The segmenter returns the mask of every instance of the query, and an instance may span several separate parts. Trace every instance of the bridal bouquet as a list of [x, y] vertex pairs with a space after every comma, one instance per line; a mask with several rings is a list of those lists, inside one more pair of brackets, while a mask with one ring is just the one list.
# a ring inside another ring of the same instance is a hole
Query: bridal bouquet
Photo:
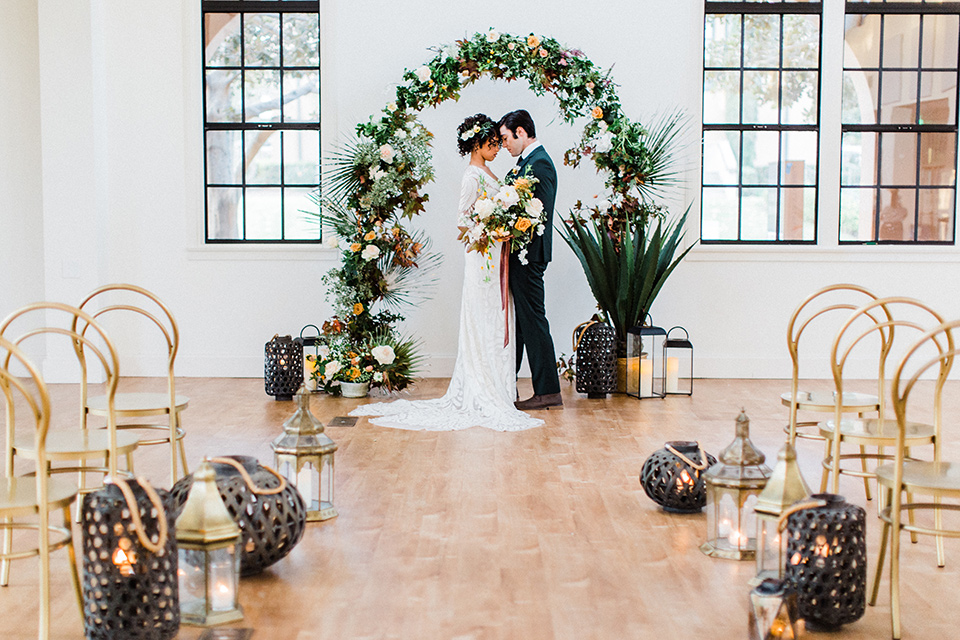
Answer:
[[527, 264], [525, 247], [532, 240], [534, 233], [542, 235], [544, 231], [543, 218], [543, 206], [540, 200], [532, 196], [538, 179], [529, 174], [529, 168], [527, 173], [517, 178], [510, 184], [504, 185], [492, 196], [481, 181], [480, 195], [470, 212], [461, 216], [458, 226], [460, 232], [458, 239], [466, 245], [468, 251], [475, 251], [489, 255], [495, 242], [510, 242], [510, 251], [519, 251], [518, 257], [523, 264]]

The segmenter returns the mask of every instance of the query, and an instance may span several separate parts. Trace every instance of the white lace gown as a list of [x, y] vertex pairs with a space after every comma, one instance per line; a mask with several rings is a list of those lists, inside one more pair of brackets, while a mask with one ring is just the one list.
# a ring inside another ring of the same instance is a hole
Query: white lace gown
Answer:
[[[518, 431], [542, 425], [543, 421], [515, 409], [516, 387], [513, 301], [509, 299], [509, 344], [504, 348], [504, 328], [505, 314], [501, 304], [499, 245], [491, 258], [476, 252], [466, 252], [461, 305], [457, 357], [453, 374], [446, 394], [440, 398], [424, 400], [399, 400], [360, 406], [349, 414], [355, 416], [374, 416], [370, 422], [379, 426], [402, 429], [439, 431], [458, 430], [478, 426], [500, 431]], [[477, 198], [482, 183], [489, 192], [493, 181], [479, 168], [469, 164], [462, 180], [459, 213], [469, 212]]]

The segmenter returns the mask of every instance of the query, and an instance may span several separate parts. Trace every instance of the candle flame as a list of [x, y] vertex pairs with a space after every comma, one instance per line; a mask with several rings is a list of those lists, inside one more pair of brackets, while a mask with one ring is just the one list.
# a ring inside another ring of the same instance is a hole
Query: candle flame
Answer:
[[226, 584], [220, 583], [219, 583], [217, 587], [219, 592], [225, 594], [229, 593], [229, 589]]
[[121, 574], [126, 576], [130, 576], [134, 574], [134, 570], [132, 565], [136, 563], [136, 556], [135, 552], [126, 552], [122, 549], [118, 547], [113, 554], [112, 561], [120, 570]]
[[825, 558], [829, 557], [830, 553], [830, 548], [825, 537], [821, 535], [815, 539], [814, 555], [816, 555]]

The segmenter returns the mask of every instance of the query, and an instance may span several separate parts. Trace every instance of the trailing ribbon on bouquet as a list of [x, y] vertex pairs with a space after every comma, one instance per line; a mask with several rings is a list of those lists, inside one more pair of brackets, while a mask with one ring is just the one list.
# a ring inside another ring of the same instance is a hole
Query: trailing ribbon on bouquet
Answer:
[[500, 287], [502, 307], [505, 321], [504, 328], [504, 349], [509, 343], [509, 307], [508, 303], [509, 299], [509, 243], [505, 242], [501, 244], [500, 271]]

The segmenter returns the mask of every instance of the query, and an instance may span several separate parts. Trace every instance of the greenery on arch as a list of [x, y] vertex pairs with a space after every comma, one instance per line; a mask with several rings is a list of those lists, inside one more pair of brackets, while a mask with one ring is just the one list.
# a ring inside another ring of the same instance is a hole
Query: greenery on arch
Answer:
[[[414, 304], [430, 291], [424, 284], [439, 261], [424, 233], [409, 233], [402, 224], [423, 210], [429, 196], [424, 189], [433, 179], [430, 146], [432, 135], [416, 118], [423, 109], [458, 98], [462, 89], [484, 76], [507, 81], [525, 80], [536, 95], [553, 94], [565, 123], [585, 122], [579, 143], [564, 154], [564, 164], [575, 166], [590, 158], [610, 191], [608, 213], [610, 229], [639, 220], [645, 225], [648, 212], [659, 215], [659, 208], [643, 206], [664, 187], [675, 181], [670, 151], [680, 128], [678, 115], [662, 117], [650, 129], [626, 118], [609, 71], [601, 70], [579, 50], [567, 47], [552, 38], [537, 35], [519, 36], [490, 31], [432, 49], [436, 54], [420, 67], [405, 70], [394, 100], [387, 103], [379, 114], [356, 126], [356, 138], [330, 156], [321, 195], [322, 221], [342, 256], [342, 265], [324, 276], [337, 316], [324, 325], [329, 339], [346, 337], [351, 344], [368, 346], [373, 336], [391, 335], [394, 342], [405, 343], [392, 329], [407, 305]], [[411, 382], [414, 370], [384, 383], [389, 388], [402, 388]]]

